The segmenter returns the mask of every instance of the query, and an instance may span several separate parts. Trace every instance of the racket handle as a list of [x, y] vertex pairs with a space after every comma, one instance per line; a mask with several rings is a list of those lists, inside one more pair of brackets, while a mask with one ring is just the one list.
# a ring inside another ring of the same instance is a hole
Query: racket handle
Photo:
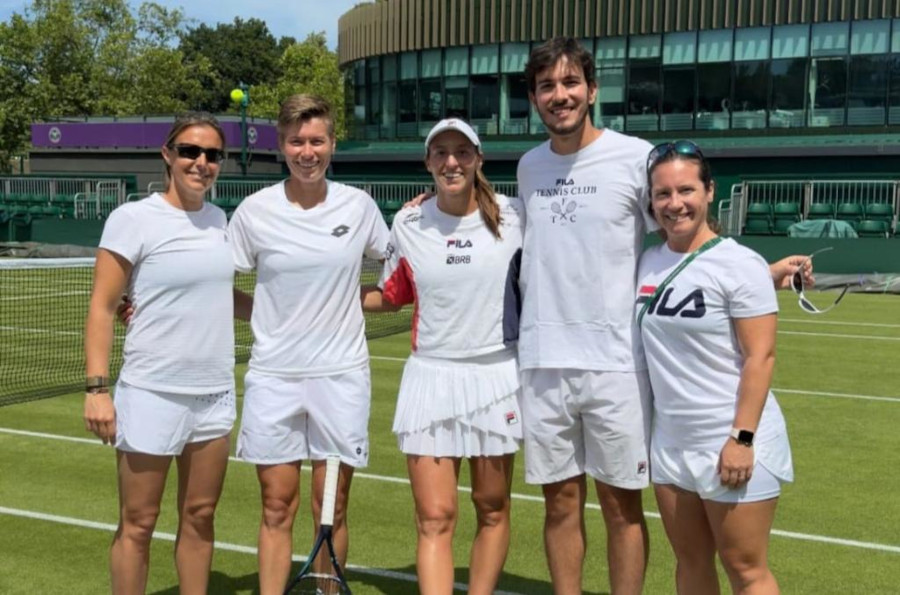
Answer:
[[320, 524], [324, 526], [332, 526], [336, 499], [340, 465], [340, 456], [331, 455], [326, 458], [326, 471]]

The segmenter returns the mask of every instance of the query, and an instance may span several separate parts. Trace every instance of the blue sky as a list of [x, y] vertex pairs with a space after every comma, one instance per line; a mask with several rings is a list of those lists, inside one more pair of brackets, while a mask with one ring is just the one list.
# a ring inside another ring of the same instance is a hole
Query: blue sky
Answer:
[[[168, 7], [179, 7], [183, 9], [187, 17], [195, 20], [196, 24], [205, 23], [213, 26], [218, 22], [232, 22], [236, 16], [246, 19], [253, 17], [258, 18], [266, 22], [269, 29], [275, 37], [292, 36], [299, 40], [304, 39], [309, 32], [325, 31], [329, 47], [335, 50], [337, 43], [337, 24], [340, 16], [354, 6], [369, 0], [278, 0], [274, 1], [246, 0], [192, 0], [188, 2], [181, 0], [155, 0], [158, 4]], [[14, 12], [22, 13], [31, 3], [27, 0], [0, 0], [0, 21], [6, 22]], [[134, 11], [141, 4], [140, 0], [128, 0]]]

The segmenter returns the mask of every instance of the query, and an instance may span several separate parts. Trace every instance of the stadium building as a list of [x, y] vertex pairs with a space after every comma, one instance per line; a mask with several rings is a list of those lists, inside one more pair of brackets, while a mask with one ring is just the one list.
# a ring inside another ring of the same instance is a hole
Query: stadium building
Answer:
[[722, 193], [741, 176], [896, 175], [900, 166], [900, 2], [881, 0], [385, 0], [359, 5], [343, 15], [339, 23], [339, 58], [346, 75], [346, 109], [352, 132], [336, 158], [336, 173], [376, 176], [390, 162], [392, 174], [423, 175], [421, 140], [436, 120], [455, 115], [475, 125], [485, 143], [489, 175], [512, 180], [517, 157], [545, 138], [541, 123], [529, 101], [523, 70], [531, 47], [559, 34], [576, 37], [594, 54], [599, 93], [592, 115], [596, 124], [653, 140], [694, 138], [714, 159]]

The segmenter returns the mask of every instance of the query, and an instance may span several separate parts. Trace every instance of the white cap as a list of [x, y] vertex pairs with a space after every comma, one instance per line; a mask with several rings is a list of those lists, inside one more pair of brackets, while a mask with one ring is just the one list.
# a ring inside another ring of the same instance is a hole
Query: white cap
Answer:
[[453, 130], [458, 131], [468, 138], [477, 149], [481, 153], [481, 145], [479, 137], [473, 128], [464, 121], [456, 118], [449, 118], [440, 121], [431, 129], [426, 138], [425, 143], [426, 153], [432, 140], [439, 134], [446, 131]]

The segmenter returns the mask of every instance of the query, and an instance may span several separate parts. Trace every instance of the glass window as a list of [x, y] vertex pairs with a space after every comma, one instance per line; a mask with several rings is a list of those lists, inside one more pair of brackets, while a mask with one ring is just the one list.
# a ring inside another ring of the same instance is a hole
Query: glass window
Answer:
[[891, 50], [889, 50], [893, 53], [900, 53], [900, 19], [893, 19], [892, 24]]
[[444, 72], [445, 76], [463, 76], [468, 74], [469, 51], [469, 47], [454, 47], [445, 49], [444, 66]]
[[702, 63], [721, 62], [729, 62], [732, 60], [733, 48], [733, 40], [734, 32], [730, 29], [701, 31], [699, 34], [698, 49], [698, 61]]
[[732, 109], [732, 128], [738, 129], [749, 128], [762, 128], [766, 126], [767, 93], [768, 73], [768, 61], [738, 62], [734, 64], [734, 99]]
[[445, 107], [446, 113], [445, 117], [453, 117], [465, 120], [469, 119], [468, 99], [469, 91], [469, 81], [468, 77], [463, 76], [461, 77], [449, 77], [445, 79]]
[[829, 56], [844, 55], [848, 52], [849, 21], [839, 22], [820, 23], [812, 25], [812, 32], [811, 55], [816, 56]]
[[392, 82], [397, 80], [397, 54], [390, 54], [382, 56], [382, 80], [385, 82]]
[[441, 83], [440, 79], [434, 79], [430, 80], [422, 80], [419, 85], [420, 97], [419, 107], [422, 126], [427, 130], [443, 117]]
[[597, 71], [598, 86], [598, 94], [595, 106], [594, 120], [595, 124], [619, 131], [624, 131], [625, 99], [625, 68], [604, 68]]
[[376, 85], [380, 83], [381, 71], [380, 57], [366, 59], [367, 79], [367, 85]]
[[661, 44], [660, 35], [631, 36], [628, 51], [628, 57], [631, 59], [642, 59], [659, 58], [661, 54]]
[[382, 114], [380, 130], [380, 138], [395, 138], [395, 127], [397, 120], [397, 83], [393, 82], [383, 84], [382, 89]]
[[415, 80], [417, 77], [418, 64], [417, 57], [418, 56], [416, 52], [412, 52], [408, 53], [400, 54], [400, 61], [401, 65], [400, 72], [400, 76], [401, 80]]
[[499, 133], [500, 92], [498, 75], [473, 75], [470, 80], [471, 92], [471, 107], [470, 122], [479, 134], [494, 135]]
[[359, 60], [353, 64], [354, 76], [354, 83], [358, 86], [365, 86], [365, 60]]
[[501, 118], [500, 123], [500, 134], [521, 135], [527, 133], [529, 109], [528, 90], [524, 74], [503, 75], [501, 80], [500, 109]]
[[529, 55], [529, 43], [504, 43], [501, 47], [501, 71], [505, 73], [520, 73], [524, 71]]
[[650, 61], [632, 60], [629, 67], [628, 92], [628, 115], [626, 121], [626, 131], [653, 131], [658, 130], [658, 118], [660, 98], [660, 71], [658, 62], [654, 60]]
[[900, 54], [892, 54], [889, 59], [890, 76], [889, 105], [888, 124], [892, 125], [896, 125], [900, 124]]
[[471, 58], [471, 68], [470, 72], [473, 74], [494, 74], [498, 72], [499, 52], [499, 45], [481, 45], [472, 47]]
[[809, 56], [809, 25], [793, 25], [777, 26], [773, 28], [772, 41], [772, 59], [793, 58], [799, 58]]
[[366, 117], [367, 124], [376, 124], [380, 123], [381, 113], [381, 92], [380, 85], [373, 85], [368, 88], [368, 101]]
[[417, 137], [417, 86], [415, 81], [401, 82], [398, 89], [397, 108], [398, 113], [397, 118], [398, 123], [397, 130], [397, 136], [401, 138]]
[[431, 50], [426, 50], [421, 52], [420, 72], [420, 78], [430, 78], [439, 77], [441, 74], [441, 49], [433, 49]]
[[730, 125], [730, 107], [732, 67], [730, 63], [717, 62], [717, 63], [700, 64], [697, 68], [697, 86], [698, 90], [695, 128], [699, 130], [721, 130], [728, 129]]
[[852, 24], [852, 30], [850, 48], [850, 52], [855, 55], [864, 54], [883, 54], [888, 52], [890, 33], [890, 21], [886, 20], [871, 20], [869, 21], [854, 21]]
[[846, 101], [847, 59], [843, 57], [834, 57], [830, 58], [815, 58], [811, 61], [809, 83], [810, 94], [809, 125], [815, 127], [823, 127], [840, 126], [844, 124], [844, 112]]
[[850, 58], [849, 73], [847, 123], [851, 125], [874, 126], [882, 126], [886, 123], [888, 82], [890, 61], [890, 55], [871, 55], [869, 56], [854, 56]]
[[680, 64], [690, 64], [695, 62], [696, 56], [697, 34], [694, 32], [681, 32], [665, 34], [663, 48], [663, 64], [669, 65]]
[[767, 27], [758, 27], [756, 28], [737, 29], [735, 32], [735, 48], [734, 61], [757, 61], [769, 59], [771, 29]]
[[594, 42], [593, 38], [580, 38], [576, 40], [580, 45], [586, 49], [589, 53], [594, 54]]
[[620, 67], [625, 65], [626, 57], [626, 38], [601, 38], [596, 41], [595, 64], [598, 68], [617, 66]]
[[676, 130], [689, 130], [693, 128], [693, 123], [695, 107], [695, 68], [692, 66], [669, 67], [663, 70], [663, 98], [662, 105], [661, 130], [665, 131]]
[[775, 128], [789, 128], [806, 126], [805, 100], [807, 93], [807, 58], [795, 58], [789, 59], [773, 60], [771, 64], [771, 87], [772, 93], [771, 110], [769, 118], [769, 126]]

